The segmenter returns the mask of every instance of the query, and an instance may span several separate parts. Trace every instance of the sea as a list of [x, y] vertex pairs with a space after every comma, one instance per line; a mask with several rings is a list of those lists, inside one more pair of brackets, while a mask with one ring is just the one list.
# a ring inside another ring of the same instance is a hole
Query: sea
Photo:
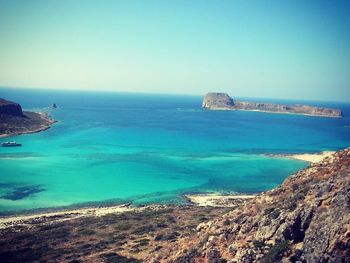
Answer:
[[[312, 153], [328, 150], [338, 150], [350, 146], [350, 104], [308, 101], [292, 101], [263, 99], [259, 101], [290, 104], [297, 103], [339, 108], [343, 110], [344, 118], [334, 118], [242, 111], [210, 111], [201, 108], [203, 96], [190, 96], [155, 94], [28, 89], [0, 88], [0, 97], [20, 103], [24, 110], [48, 112], [57, 122], [50, 129], [38, 133], [15, 136], [8, 138], [0, 138], [0, 142], [17, 141], [22, 147], [0, 147], [0, 213], [18, 213], [38, 210], [107, 204], [128, 203], [135, 205], [174, 203], [179, 204], [185, 202], [183, 195], [187, 193], [204, 193], [209, 192], [232, 193], [257, 193], [271, 189], [282, 183], [288, 176], [308, 166], [307, 162], [269, 156], [269, 154]], [[50, 108], [51, 103], [56, 103], [58, 108], [54, 109]]]

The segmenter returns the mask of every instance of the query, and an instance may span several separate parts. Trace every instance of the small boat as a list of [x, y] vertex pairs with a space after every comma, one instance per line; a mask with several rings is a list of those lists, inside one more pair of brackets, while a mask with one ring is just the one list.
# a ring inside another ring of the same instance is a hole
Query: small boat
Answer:
[[3, 148], [4, 147], [12, 147], [21, 146], [22, 144], [17, 143], [14, 141], [12, 142], [5, 142], [1, 144]]

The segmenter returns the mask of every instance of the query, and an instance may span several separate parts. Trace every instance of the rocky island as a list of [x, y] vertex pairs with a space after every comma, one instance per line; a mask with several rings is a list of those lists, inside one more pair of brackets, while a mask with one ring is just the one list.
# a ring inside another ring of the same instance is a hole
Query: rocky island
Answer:
[[33, 133], [48, 129], [55, 121], [49, 118], [47, 114], [43, 113], [39, 113], [26, 111], [22, 111], [22, 108], [20, 104], [0, 98], [0, 137], [4, 137], [16, 135], [20, 134]]
[[259, 111], [273, 113], [297, 114], [314, 116], [331, 117], [342, 117], [342, 111], [338, 109], [326, 108], [307, 105], [298, 105], [300, 104], [290, 105], [276, 104], [268, 103], [250, 102], [233, 100], [228, 94], [224, 93], [208, 93], [203, 100], [202, 107], [206, 109], [215, 110], [236, 110]]

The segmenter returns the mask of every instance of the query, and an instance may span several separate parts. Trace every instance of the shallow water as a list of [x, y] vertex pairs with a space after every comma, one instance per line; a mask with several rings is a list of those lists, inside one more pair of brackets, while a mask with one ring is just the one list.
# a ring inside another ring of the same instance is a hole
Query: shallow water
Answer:
[[[21, 103], [25, 109], [47, 111], [59, 122], [47, 131], [34, 134], [17, 136], [13, 139], [21, 143], [23, 147], [9, 148], [0, 148], [0, 211], [4, 212], [69, 205], [90, 202], [110, 200], [124, 202], [130, 200], [137, 204], [152, 202], [181, 202], [180, 194], [185, 192], [208, 191], [220, 191], [253, 193], [270, 189], [281, 183], [286, 177], [308, 164], [300, 161], [266, 157], [263, 153], [291, 153], [312, 152], [341, 149], [350, 145], [349, 104], [317, 103], [322, 106], [341, 107], [344, 111], [346, 118], [328, 118], [239, 111], [209, 111], [201, 109], [201, 97], [192, 96], [156, 95], [113, 93], [75, 92], [10, 89], [0, 89], [0, 96]], [[54, 102], [58, 104], [59, 109], [51, 110], [45, 107]], [[3, 137], [0, 142], [10, 140]]]

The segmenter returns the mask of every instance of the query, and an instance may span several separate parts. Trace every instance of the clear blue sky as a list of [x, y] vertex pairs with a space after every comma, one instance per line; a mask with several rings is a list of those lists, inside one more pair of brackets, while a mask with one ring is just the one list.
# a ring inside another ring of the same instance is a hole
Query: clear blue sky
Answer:
[[122, 1], [76, 1], [54, 0], [32, 1], [0, 0], [0, 86], [105, 90], [142, 92], [202, 94], [208, 91], [224, 91], [236, 96], [350, 101], [350, 1], [306, 1], [302, 0], [280, 1], [247, 0], [211, 1], [196, 0]]

